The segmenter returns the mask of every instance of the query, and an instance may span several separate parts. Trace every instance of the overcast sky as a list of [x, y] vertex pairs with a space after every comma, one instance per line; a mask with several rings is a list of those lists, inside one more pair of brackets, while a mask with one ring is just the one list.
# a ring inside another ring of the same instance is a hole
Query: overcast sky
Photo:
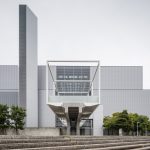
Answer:
[[0, 64], [18, 64], [18, 60], [19, 27], [19, 21], [18, 19], [19, 15], [18, 4], [27, 4], [36, 15], [38, 18], [38, 64], [46, 64], [46, 59], [53, 60], [100, 60], [102, 65], [117, 66], [135, 66], [143, 66], [144, 74], [144, 89], [150, 89], [150, 0], [0, 0]]

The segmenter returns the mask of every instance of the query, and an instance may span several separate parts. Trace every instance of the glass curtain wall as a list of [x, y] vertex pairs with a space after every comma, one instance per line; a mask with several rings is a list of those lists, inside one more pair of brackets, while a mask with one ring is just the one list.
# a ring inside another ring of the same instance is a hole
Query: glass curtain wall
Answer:
[[56, 84], [57, 90], [56, 95], [63, 96], [86, 96], [90, 94], [90, 67], [88, 66], [57, 66], [56, 69]]

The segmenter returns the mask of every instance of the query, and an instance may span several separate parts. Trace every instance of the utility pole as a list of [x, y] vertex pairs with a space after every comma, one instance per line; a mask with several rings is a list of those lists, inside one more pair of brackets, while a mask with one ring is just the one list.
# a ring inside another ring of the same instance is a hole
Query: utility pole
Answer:
[[138, 130], [139, 121], [138, 123], [137, 121], [137, 137], [139, 135]]
[[147, 136], [147, 125], [145, 125], [145, 136]]

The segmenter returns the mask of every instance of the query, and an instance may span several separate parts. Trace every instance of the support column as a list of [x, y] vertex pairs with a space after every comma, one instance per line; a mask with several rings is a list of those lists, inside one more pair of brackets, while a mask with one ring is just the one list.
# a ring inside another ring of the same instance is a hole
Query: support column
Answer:
[[76, 135], [80, 135], [80, 121], [77, 120], [76, 131]]
[[67, 135], [70, 135], [70, 120], [68, 112], [68, 107], [67, 106], [63, 107], [65, 108], [65, 111], [67, 123]]
[[70, 120], [67, 120], [67, 135], [70, 135]]
[[91, 117], [93, 118], [93, 135], [96, 136], [103, 136], [103, 107], [104, 106], [101, 105], [97, 106], [97, 107]]
[[79, 112], [76, 125], [76, 135], [80, 135], [80, 124], [82, 112], [82, 106], [79, 107]]

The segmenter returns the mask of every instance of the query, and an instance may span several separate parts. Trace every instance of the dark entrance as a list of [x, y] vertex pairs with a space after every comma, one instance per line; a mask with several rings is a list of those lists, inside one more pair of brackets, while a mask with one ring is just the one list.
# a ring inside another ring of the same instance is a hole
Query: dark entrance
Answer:
[[[68, 110], [68, 114], [70, 122], [70, 135], [77, 135], [77, 123], [79, 112], [79, 108], [77, 107], [69, 107]], [[78, 131], [80, 127], [80, 135], [93, 135], [93, 119], [81, 119], [80, 124], [78, 129]], [[56, 118], [56, 127], [59, 127], [60, 129], [60, 134], [62, 135], [66, 135], [67, 133], [67, 127], [65, 126], [64, 125], [61, 119], [57, 117]]]
[[76, 135], [76, 130], [77, 120], [79, 112], [79, 108], [77, 107], [70, 107], [69, 106], [68, 111], [70, 122], [70, 134], [72, 135]]

